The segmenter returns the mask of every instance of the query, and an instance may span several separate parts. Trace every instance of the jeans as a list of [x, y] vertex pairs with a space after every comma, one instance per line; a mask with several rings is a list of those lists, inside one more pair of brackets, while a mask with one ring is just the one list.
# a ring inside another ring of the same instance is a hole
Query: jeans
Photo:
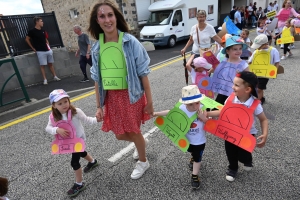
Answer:
[[256, 21], [256, 17], [252, 15], [251, 17], [252, 25], [253, 26], [255, 26]]

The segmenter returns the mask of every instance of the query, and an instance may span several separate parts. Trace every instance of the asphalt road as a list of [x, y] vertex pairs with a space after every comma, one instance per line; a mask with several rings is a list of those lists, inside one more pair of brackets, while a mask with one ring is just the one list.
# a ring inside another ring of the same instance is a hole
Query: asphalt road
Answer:
[[[266, 98], [264, 109], [275, 116], [277, 120], [269, 121], [269, 136], [266, 147], [253, 151], [254, 167], [251, 172], [246, 172], [241, 168], [235, 181], [230, 184], [225, 178], [225, 172], [228, 164], [225, 154], [223, 141], [208, 133], [206, 147], [200, 171], [201, 187], [197, 190], [192, 190], [190, 184], [190, 177], [191, 173], [187, 165], [190, 157], [189, 153], [183, 153], [172, 144], [153, 124], [153, 118], [142, 126], [142, 132], [148, 138], [150, 142], [147, 148], [147, 156], [151, 166], [142, 178], [137, 180], [132, 180], [130, 176], [135, 164], [132, 156], [133, 150], [128, 142], [117, 141], [112, 133], [100, 132], [101, 122], [95, 126], [84, 125], [87, 137], [87, 150], [99, 161], [100, 165], [88, 174], [84, 174], [84, 180], [87, 184], [87, 189], [75, 198], [79, 200], [94, 199], [212, 199], [294, 199], [300, 199], [300, 178], [299, 161], [300, 142], [299, 111], [297, 107], [300, 96], [298, 90], [300, 69], [297, 64], [300, 60], [300, 42], [295, 42], [297, 49], [292, 50], [295, 56], [281, 62], [286, 71], [276, 79], [270, 80], [265, 94]], [[49, 111], [42, 109], [46, 112], [24, 119], [22, 115], [20, 121], [3, 129], [4, 124], [0, 124], [0, 176], [8, 177], [10, 181], [8, 199], [29, 199], [33, 200], [50, 199], [69, 199], [66, 195], [67, 190], [71, 187], [74, 181], [74, 174], [70, 165], [71, 155], [52, 156], [50, 152], [50, 145], [53, 137], [44, 131], [48, 121]], [[167, 64], [163, 67], [154, 67], [149, 77], [151, 85], [155, 111], [172, 108], [181, 96], [181, 89], [185, 84], [181, 59], [179, 61]], [[95, 113], [95, 95], [91, 95], [77, 100], [73, 104], [91, 116]], [[86, 165], [86, 161], [81, 160], [82, 166]]]

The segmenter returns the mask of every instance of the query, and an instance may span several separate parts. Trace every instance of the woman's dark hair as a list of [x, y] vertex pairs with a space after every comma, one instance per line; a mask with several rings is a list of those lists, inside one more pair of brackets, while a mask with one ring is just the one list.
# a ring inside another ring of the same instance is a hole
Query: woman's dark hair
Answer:
[[[55, 103], [54, 101], [52, 104], [52, 113], [54, 120], [54, 121], [58, 122], [56, 121], [62, 120], [62, 115], [57, 109], [53, 107]], [[71, 106], [70, 100], [71, 99], [67, 98], [68, 99], [71, 111], [72, 117], [77, 114], [76, 108], [72, 105]]]
[[109, 0], [103, 0], [98, 3], [96, 3], [93, 7], [90, 15], [88, 31], [90, 32], [91, 36], [97, 40], [99, 40], [99, 34], [104, 32], [100, 26], [97, 21], [97, 15], [99, 7], [105, 5], [111, 7], [115, 15], [117, 22], [117, 29], [123, 32], [129, 32], [129, 30], [128, 25], [123, 16], [123, 15], [120, 10], [119, 10], [117, 5], [113, 2]]
[[0, 178], [0, 197], [3, 196], [5, 196], [7, 194], [8, 190], [8, 179], [1, 177]]

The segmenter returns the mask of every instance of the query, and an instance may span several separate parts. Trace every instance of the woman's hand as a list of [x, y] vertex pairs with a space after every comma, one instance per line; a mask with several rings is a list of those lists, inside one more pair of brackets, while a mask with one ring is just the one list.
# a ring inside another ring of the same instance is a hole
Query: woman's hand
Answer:
[[103, 109], [101, 108], [97, 108], [96, 114], [97, 122], [99, 122], [103, 121]]
[[186, 50], [184, 47], [181, 51], [181, 55], [185, 55], [183, 54], [187, 51]]
[[57, 128], [56, 132], [62, 137], [65, 138], [68, 136], [69, 136], [69, 131], [61, 128]]
[[154, 111], [153, 106], [153, 104], [151, 103], [147, 103], [147, 104], [144, 109], [144, 113], [149, 114], [151, 116], [153, 116]]

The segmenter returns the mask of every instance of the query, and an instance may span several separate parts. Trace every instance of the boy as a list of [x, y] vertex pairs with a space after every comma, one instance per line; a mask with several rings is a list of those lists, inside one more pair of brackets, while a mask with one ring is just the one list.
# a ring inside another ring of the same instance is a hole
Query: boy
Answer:
[[[253, 55], [249, 58], [248, 63], [249, 61], [249, 66], [251, 64], [255, 55], [260, 52], [265, 51], [269, 52], [270, 60], [270, 64], [275, 65], [278, 69], [280, 60], [280, 55], [277, 49], [270, 46], [269, 45], [268, 37], [266, 35], [262, 34], [260, 35], [259, 35], [255, 38], [251, 48], [256, 49], [253, 53]], [[268, 78], [258, 78], [258, 99], [261, 100], [262, 105], [265, 101], [264, 92], [263, 90], [266, 90], [266, 86], [269, 80]], [[267, 60], [267, 59], [268, 58], [264, 59]]]
[[[262, 135], [257, 138], [258, 142], [256, 147], [262, 148], [265, 144], [267, 139], [268, 133], [268, 121], [263, 111], [261, 104], [259, 104], [255, 98], [257, 95], [255, 88], [258, 82], [257, 76], [253, 73], [248, 71], [242, 71], [237, 74], [233, 81], [233, 94], [226, 100], [223, 108], [226, 112], [230, 104], [237, 104], [245, 106], [246, 110], [248, 107], [248, 113], [250, 113], [250, 110], [253, 104], [258, 104], [254, 109], [253, 115], [259, 119], [261, 127]], [[253, 168], [252, 161], [252, 154], [249, 152], [225, 140], [225, 147], [226, 153], [229, 163], [228, 170], [226, 174], [226, 180], [230, 181], [230, 182], [234, 181], [238, 170], [238, 160], [244, 164], [244, 171], [249, 171]], [[198, 118], [205, 123], [209, 119], [206, 117], [219, 117], [221, 112], [219, 109], [215, 111], [207, 112], [199, 112]], [[253, 134], [254, 138], [258, 131], [255, 127], [255, 121], [253, 118], [253, 122], [249, 134]], [[228, 119], [228, 121], [234, 121], [234, 119]]]
[[[205, 133], [203, 129], [203, 123], [197, 117], [190, 126], [190, 130], [187, 132], [186, 136], [190, 144], [188, 151], [192, 154], [191, 162], [193, 165], [191, 169], [192, 171], [192, 175], [191, 182], [192, 188], [196, 189], [200, 187], [200, 181], [198, 175], [202, 158], [203, 153], [205, 148], [206, 138]], [[196, 85], [190, 85], [182, 88], [182, 98], [178, 101], [182, 104], [178, 107], [190, 118], [199, 112], [200, 108], [200, 100], [202, 95]], [[158, 112], [154, 112], [153, 116], [165, 116], [168, 114], [169, 110]]]

